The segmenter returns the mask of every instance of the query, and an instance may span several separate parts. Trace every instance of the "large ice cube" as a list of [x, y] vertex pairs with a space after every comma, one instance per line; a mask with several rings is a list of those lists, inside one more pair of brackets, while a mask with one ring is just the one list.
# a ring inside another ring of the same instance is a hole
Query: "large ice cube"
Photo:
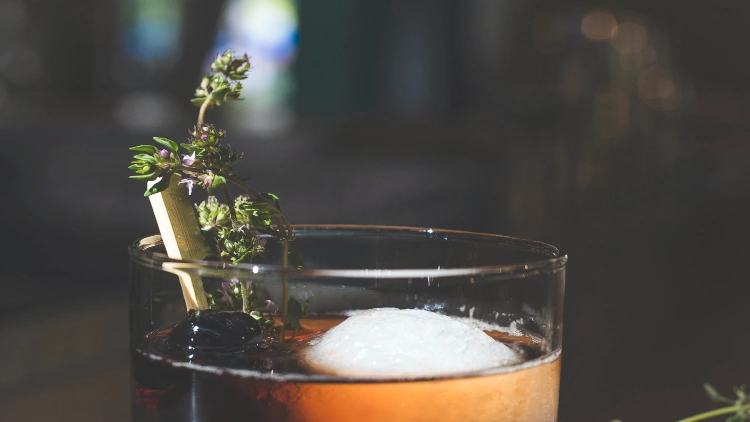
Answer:
[[370, 310], [354, 315], [312, 342], [305, 354], [305, 361], [314, 371], [326, 374], [354, 377], [375, 378], [415, 378], [441, 376], [488, 369], [519, 362], [519, 355], [507, 346], [493, 339], [482, 331], [450, 317], [423, 310], [401, 310], [388, 308]]

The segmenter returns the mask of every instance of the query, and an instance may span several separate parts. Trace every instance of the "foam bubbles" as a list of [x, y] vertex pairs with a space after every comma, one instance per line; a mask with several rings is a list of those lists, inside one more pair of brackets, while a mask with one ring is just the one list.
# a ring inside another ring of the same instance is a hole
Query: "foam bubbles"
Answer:
[[388, 308], [365, 311], [352, 316], [320, 337], [314, 340], [304, 354], [305, 362], [316, 372], [339, 376], [373, 378], [417, 378], [443, 376], [485, 370], [519, 363], [520, 359], [517, 353], [502, 343], [496, 341], [480, 330], [450, 317], [422, 310], [401, 310]]

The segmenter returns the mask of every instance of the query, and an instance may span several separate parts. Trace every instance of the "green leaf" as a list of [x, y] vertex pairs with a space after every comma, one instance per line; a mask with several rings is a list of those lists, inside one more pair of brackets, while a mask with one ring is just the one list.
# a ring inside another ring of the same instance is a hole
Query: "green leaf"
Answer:
[[231, 91], [231, 87], [229, 86], [221, 86], [213, 91], [211, 94], [211, 97], [216, 100], [223, 100], [226, 95]]
[[287, 316], [289, 324], [295, 333], [301, 329], [302, 329], [300, 322], [307, 314], [309, 306], [309, 300], [305, 302], [304, 306], [300, 304], [297, 300], [290, 296], [288, 303], [288, 311]]
[[305, 267], [300, 249], [296, 245], [296, 244], [292, 242], [288, 242], [288, 259], [290, 263], [294, 268], [298, 269], [304, 269]]
[[280, 198], [276, 195], [272, 193], [261, 193], [261, 196], [265, 198], [273, 201], [275, 208], [279, 211], [281, 211], [280, 202]]
[[201, 107], [205, 101], [207, 99], [204, 97], [197, 97], [199, 98], [194, 98], [190, 100], [192, 104], [193, 104], [196, 106]]
[[259, 231], [263, 231], [263, 233], [267, 233], [271, 234], [275, 232], [271, 229], [271, 225], [273, 221], [271, 218], [261, 217], [255, 215], [251, 215], [251, 225]]
[[142, 168], [143, 166], [143, 164], [137, 163], [135, 164], [131, 164], [128, 168], [129, 170], [133, 170], [134, 171]]
[[214, 188], [226, 183], [226, 179], [222, 176], [216, 175], [213, 180], [212, 185]]
[[135, 151], [140, 151], [152, 154], [157, 153], [158, 153], [158, 148], [152, 145], [139, 145], [128, 149]]
[[265, 202], [249, 202], [251, 203], [246, 203], [242, 205], [242, 209], [246, 211], [257, 211], [262, 212], [265, 214], [275, 215], [279, 215], [281, 213], [277, 208], [270, 204]]
[[152, 180], [155, 176], [155, 172], [151, 172], [151, 173], [143, 175], [133, 175], [129, 176], [129, 178], [137, 180]]
[[137, 160], [138, 160], [150, 163], [155, 164], [157, 163], [157, 159], [154, 156], [146, 154], [138, 154], [133, 157]]
[[703, 387], [706, 393], [712, 401], [719, 403], [735, 404], [735, 402], [719, 394], [717, 390], [711, 385], [707, 383], [703, 383]]
[[161, 176], [161, 179], [151, 186], [144, 194], [145, 197], [147, 197], [165, 190], [169, 187], [171, 175], [171, 174], [165, 174]]
[[[145, 166], [139, 170], [136, 171], [136, 173], [142, 174], [146, 174], [150, 172], [152, 167], [151, 165], [147, 165]], [[153, 175], [153, 172], [152, 173]]]
[[169, 150], [176, 153], [178, 150], [178, 144], [173, 141], [166, 138], [158, 137], [153, 137], [154, 141], [155, 141], [165, 147]]
[[[235, 257], [231, 258], [232, 262], [235, 264], [241, 263], [245, 261], [246, 259], [250, 258], [254, 257], [253, 256], [252, 252], [248, 252], [238, 257]], [[248, 260], [248, 263], [252, 261]]]

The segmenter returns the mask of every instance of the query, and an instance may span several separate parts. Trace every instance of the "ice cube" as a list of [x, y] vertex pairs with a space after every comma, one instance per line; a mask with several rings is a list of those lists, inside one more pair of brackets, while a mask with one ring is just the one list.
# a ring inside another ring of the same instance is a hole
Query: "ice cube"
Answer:
[[320, 373], [351, 377], [376, 378], [415, 378], [440, 376], [484, 370], [517, 363], [520, 359], [518, 354], [507, 346], [493, 339], [482, 331], [447, 316], [421, 310], [402, 310], [387, 308], [370, 310], [354, 315], [312, 342], [304, 354], [305, 361], [312, 370]]

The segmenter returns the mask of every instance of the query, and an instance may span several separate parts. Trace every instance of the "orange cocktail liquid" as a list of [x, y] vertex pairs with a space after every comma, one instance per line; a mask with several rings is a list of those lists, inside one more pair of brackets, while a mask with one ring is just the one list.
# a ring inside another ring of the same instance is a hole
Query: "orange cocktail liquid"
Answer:
[[558, 356], [548, 361], [503, 373], [475, 377], [407, 382], [359, 383], [290, 383], [275, 390], [274, 396], [289, 409], [287, 421], [354, 421], [369, 422], [424, 421], [441, 422], [455, 421], [490, 422], [511, 421], [552, 422], [557, 420], [560, 368], [560, 358]]
[[525, 337], [512, 337], [500, 332], [486, 332], [492, 337], [526, 351], [531, 358], [520, 364], [473, 376], [421, 380], [369, 381], [341, 378], [333, 380], [316, 377], [294, 358], [295, 352], [304, 349], [307, 341], [339, 323], [342, 319], [304, 319], [305, 330], [269, 353], [240, 364], [235, 361], [199, 363], [175, 360], [160, 352], [158, 342], [168, 331], [159, 332], [133, 354], [133, 420], [154, 421], [190, 420], [198, 421], [337, 422], [399, 422], [403, 421], [456, 422], [555, 422], [557, 418], [560, 372], [560, 350], [545, 354], [533, 351], [537, 344]]

